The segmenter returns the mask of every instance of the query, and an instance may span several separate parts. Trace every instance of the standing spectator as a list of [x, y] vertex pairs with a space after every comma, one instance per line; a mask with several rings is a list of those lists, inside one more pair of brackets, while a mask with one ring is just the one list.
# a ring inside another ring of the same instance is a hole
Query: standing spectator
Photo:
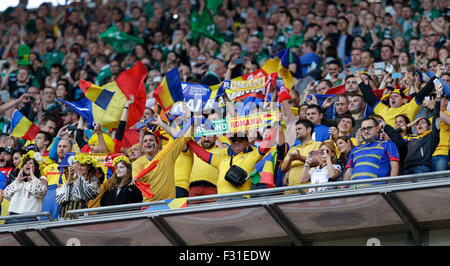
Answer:
[[408, 143], [407, 148], [408, 146], [407, 154], [405, 159], [404, 170], [405, 174], [414, 174], [430, 172], [432, 169], [432, 156], [438, 146], [440, 138], [440, 128], [438, 122], [443, 89], [442, 86], [436, 88], [437, 93], [435, 101], [435, 105], [433, 111], [433, 119], [431, 123], [427, 118], [420, 118], [416, 125], [418, 136], [411, 136], [407, 137]]
[[74, 164], [69, 169], [67, 180], [62, 186], [57, 188], [56, 193], [56, 202], [61, 206], [59, 216], [66, 219], [68, 210], [80, 209], [87, 208], [87, 202], [97, 196], [100, 191], [100, 182], [96, 175], [96, 170], [95, 166], [97, 162], [95, 158], [87, 154], [79, 153], [74, 158]]
[[132, 178], [131, 164], [129, 158], [123, 155], [115, 158], [113, 162], [115, 169], [114, 173], [108, 180], [108, 181], [102, 184], [102, 190], [104, 193], [100, 201], [100, 206], [106, 206], [124, 204], [137, 203], [142, 202], [143, 199], [141, 191], [134, 185], [131, 184]]
[[[219, 170], [203, 161], [196, 155], [193, 155], [194, 157], [191, 174], [190, 173], [189, 195], [190, 197], [195, 196], [208, 195], [217, 193], [217, 183], [219, 176]], [[214, 153], [226, 153], [227, 149], [225, 148], [219, 148], [216, 143], [218, 139], [215, 135], [211, 136], [203, 136], [199, 141], [200, 145], [207, 151]]]
[[47, 73], [51, 73], [51, 66], [56, 63], [61, 64], [63, 62], [65, 55], [64, 53], [56, 49], [56, 39], [54, 36], [48, 35], [45, 39], [45, 48], [46, 54], [42, 55], [41, 59], [44, 63], [44, 66], [47, 71]]
[[389, 141], [377, 141], [379, 136], [378, 123], [374, 118], [368, 118], [363, 120], [360, 131], [365, 144], [360, 145], [353, 149], [349, 157], [349, 160], [346, 166], [346, 170], [343, 181], [349, 180], [368, 179], [368, 178], [373, 179], [390, 176], [397, 176], [399, 171], [399, 156], [397, 148], [393, 142]]
[[[10, 201], [8, 212], [8, 215], [13, 215], [36, 212], [40, 212], [43, 204], [43, 199], [47, 192], [47, 181], [45, 177], [41, 177], [40, 173], [39, 164], [35, 156], [36, 152], [30, 151], [24, 157], [19, 167], [20, 171], [16, 179], [9, 185], [5, 189], [3, 194], [4, 198]], [[6, 220], [7, 224], [21, 221], [23, 220]]]
[[[286, 157], [281, 165], [281, 171], [286, 174], [283, 183], [285, 185], [293, 186], [300, 185], [300, 177], [303, 170], [308, 155], [310, 151], [316, 150], [320, 148], [321, 143], [313, 140], [312, 136], [314, 129], [314, 125], [311, 121], [307, 120], [298, 120], [296, 124], [296, 129], [295, 133], [298, 140], [302, 142], [300, 145], [290, 148]], [[309, 164], [315, 166], [318, 162], [313, 161]]]
[[328, 140], [330, 136], [329, 131], [329, 127], [325, 126], [321, 123], [323, 116], [323, 111], [321, 107], [317, 105], [314, 104], [307, 107], [306, 114], [307, 119], [313, 123], [314, 125], [314, 131], [312, 135], [313, 140], [321, 142]]

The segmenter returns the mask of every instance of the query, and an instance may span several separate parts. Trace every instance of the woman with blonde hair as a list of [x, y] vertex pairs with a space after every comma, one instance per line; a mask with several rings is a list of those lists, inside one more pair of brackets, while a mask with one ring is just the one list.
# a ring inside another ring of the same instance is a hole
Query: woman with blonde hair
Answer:
[[61, 206], [59, 214], [59, 217], [66, 218], [67, 214], [67, 211], [71, 210], [88, 208], [87, 202], [95, 198], [99, 194], [101, 181], [98, 179], [96, 166], [97, 162], [96, 158], [85, 153], [81, 153], [76, 155], [73, 159], [75, 161], [69, 168], [69, 172], [66, 183], [64, 184], [56, 190], [56, 202]]
[[[310, 180], [312, 184], [326, 183], [336, 179], [340, 176], [341, 166], [336, 163], [336, 149], [334, 145], [330, 142], [326, 141], [321, 144], [318, 150], [313, 151], [309, 152], [307, 159], [306, 159], [303, 172], [300, 178], [300, 183], [306, 183]], [[326, 187], [310, 188], [309, 192], [321, 191], [328, 190], [332, 189], [331, 185], [330, 187]], [[310, 169], [310, 164], [315, 157], [319, 163], [319, 165]]]
[[109, 180], [104, 184], [105, 190], [103, 195], [100, 201], [100, 205], [103, 206], [117, 205], [121, 204], [138, 203], [143, 201], [143, 197], [141, 192], [134, 184], [130, 184], [132, 180], [132, 170], [130, 160], [127, 156], [121, 155], [113, 159], [115, 171]]

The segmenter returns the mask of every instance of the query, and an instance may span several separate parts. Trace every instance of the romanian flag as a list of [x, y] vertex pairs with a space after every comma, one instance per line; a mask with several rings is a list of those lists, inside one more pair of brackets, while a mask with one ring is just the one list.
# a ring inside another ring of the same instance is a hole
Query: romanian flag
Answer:
[[268, 74], [271, 74], [276, 72], [280, 74], [287, 89], [292, 89], [294, 85], [293, 77], [290, 71], [289, 72], [290, 55], [291, 57], [289, 48], [280, 51], [271, 58], [267, 60], [261, 68]]
[[341, 84], [343, 85], [340, 85], [336, 87], [330, 89], [325, 92], [324, 94], [330, 94], [335, 95], [343, 93], [346, 93], [345, 88], [345, 84]]
[[164, 199], [164, 204], [150, 206], [144, 210], [147, 211], [153, 211], [166, 210], [183, 208], [187, 207], [187, 198], [183, 197], [185, 198], [168, 199]]
[[16, 137], [32, 141], [40, 131], [40, 128], [23, 115], [20, 111], [16, 110], [13, 113], [11, 121], [11, 125], [9, 134], [14, 137]]
[[275, 173], [275, 169], [277, 154], [277, 150], [275, 149], [271, 149], [271, 151], [266, 154], [256, 165], [255, 163], [255, 169], [250, 175], [253, 184], [256, 184], [261, 183], [265, 184], [270, 188], [271, 188], [275, 187], [274, 180]]
[[175, 103], [184, 100], [184, 96], [183, 91], [181, 86], [181, 82], [178, 70], [178, 68], [175, 68], [167, 72], [160, 85], [156, 89], [154, 93], [155, 100], [157, 101], [162, 108], [164, 112], [169, 111]]
[[120, 74], [115, 81], [108, 83], [103, 86], [99, 86], [83, 80], [80, 80], [79, 86], [85, 95], [92, 103], [92, 112], [95, 123], [100, 124], [104, 127], [109, 129], [113, 129], [117, 128], [127, 99], [129, 99], [130, 95], [134, 95], [134, 103], [129, 106], [127, 129], [137, 123], [142, 116], [145, 110], [146, 94], [145, 86], [144, 82], [148, 72], [140, 60], [136, 65]]

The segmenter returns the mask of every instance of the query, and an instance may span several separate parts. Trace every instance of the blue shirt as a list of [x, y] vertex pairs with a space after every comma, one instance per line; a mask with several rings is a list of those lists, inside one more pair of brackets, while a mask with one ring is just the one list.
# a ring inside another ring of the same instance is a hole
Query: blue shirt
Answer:
[[302, 77], [306, 76], [306, 74], [312, 69], [309, 69], [312, 63], [316, 62], [317, 67], [319, 66], [320, 60], [319, 56], [313, 52], [310, 52], [305, 54], [300, 57], [301, 67], [302, 65]]
[[[6, 188], [7, 184], [7, 179], [6, 175], [2, 172], [0, 172], [0, 189], [3, 190]], [[1, 204], [0, 206], [0, 214], [1, 212]]]
[[313, 140], [320, 142], [323, 142], [329, 140], [330, 136], [329, 129], [330, 128], [326, 126], [321, 124], [317, 124], [319, 125], [315, 125], [314, 130], [313, 137], [312, 135]]
[[366, 179], [373, 178], [386, 177], [390, 176], [391, 167], [390, 165], [390, 161], [399, 161], [399, 156], [398, 149], [392, 141], [376, 141], [370, 143], [359, 145], [352, 150], [347, 163], [346, 168], [353, 168], [351, 178], [351, 180]]

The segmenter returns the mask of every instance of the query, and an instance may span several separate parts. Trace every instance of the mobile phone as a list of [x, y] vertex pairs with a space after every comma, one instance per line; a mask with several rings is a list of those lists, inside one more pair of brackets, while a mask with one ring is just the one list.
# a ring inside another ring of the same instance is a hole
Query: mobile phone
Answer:
[[430, 96], [426, 96], [425, 95], [424, 100], [430, 100]]
[[339, 96], [335, 96], [330, 99], [331, 103], [335, 103], [339, 101]]
[[73, 131], [77, 129], [77, 126], [75, 125], [69, 125], [67, 130], [69, 131]]
[[375, 62], [374, 65], [374, 69], [382, 70], [384, 69], [386, 64], [384, 63], [386, 62]]
[[243, 58], [237, 58], [232, 62], [237, 65], [240, 64], [244, 64], [245, 63], [245, 59]]
[[442, 82], [438, 79], [434, 79], [436, 80], [433, 80], [434, 85], [437, 87], [441, 87], [443, 85]]
[[29, 95], [28, 100], [31, 102], [35, 102], [36, 99], [34, 97], [30, 96]]
[[402, 73], [392, 73], [392, 78], [402, 78]]

